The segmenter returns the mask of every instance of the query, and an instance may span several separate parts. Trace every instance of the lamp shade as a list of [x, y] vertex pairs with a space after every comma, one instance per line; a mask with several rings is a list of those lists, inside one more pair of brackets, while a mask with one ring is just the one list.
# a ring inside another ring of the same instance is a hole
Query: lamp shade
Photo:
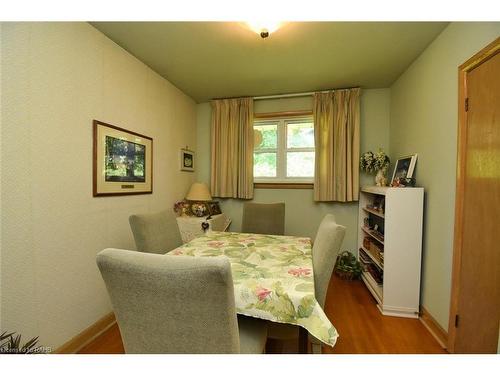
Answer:
[[207, 186], [203, 183], [202, 183], [197, 182], [193, 183], [186, 197], [186, 200], [195, 201], [211, 201], [212, 199], [211, 195]]

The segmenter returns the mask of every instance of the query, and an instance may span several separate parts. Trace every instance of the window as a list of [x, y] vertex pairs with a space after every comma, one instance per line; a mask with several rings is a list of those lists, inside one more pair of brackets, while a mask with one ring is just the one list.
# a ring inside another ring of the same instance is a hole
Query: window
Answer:
[[315, 153], [314, 148], [314, 128], [312, 118], [307, 117], [298, 119], [267, 119], [259, 120], [254, 122], [254, 135], [255, 139], [254, 158], [254, 181], [263, 183], [268, 182], [273, 183], [278, 182], [313, 182]]

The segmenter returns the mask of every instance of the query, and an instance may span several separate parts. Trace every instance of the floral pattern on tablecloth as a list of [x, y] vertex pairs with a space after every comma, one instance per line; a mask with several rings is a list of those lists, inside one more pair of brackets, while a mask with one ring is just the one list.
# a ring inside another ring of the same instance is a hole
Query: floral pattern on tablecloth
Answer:
[[338, 337], [338, 333], [325, 314], [314, 295], [314, 277], [313, 273], [311, 243], [310, 239], [300, 237], [222, 232], [211, 232], [205, 236], [197, 238], [172, 251], [166, 255], [204, 256], [227, 256], [231, 263], [237, 313], [282, 323], [294, 324], [304, 327], [316, 338], [333, 347]]

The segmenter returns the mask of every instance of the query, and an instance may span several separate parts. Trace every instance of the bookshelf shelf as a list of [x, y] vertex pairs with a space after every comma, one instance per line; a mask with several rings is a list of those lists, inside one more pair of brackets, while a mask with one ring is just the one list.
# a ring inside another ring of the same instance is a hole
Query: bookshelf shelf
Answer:
[[418, 318], [420, 293], [420, 277], [422, 242], [423, 208], [424, 188], [398, 188], [369, 186], [361, 189], [359, 205], [358, 257], [363, 266], [362, 280], [375, 299], [382, 314], [401, 317]]

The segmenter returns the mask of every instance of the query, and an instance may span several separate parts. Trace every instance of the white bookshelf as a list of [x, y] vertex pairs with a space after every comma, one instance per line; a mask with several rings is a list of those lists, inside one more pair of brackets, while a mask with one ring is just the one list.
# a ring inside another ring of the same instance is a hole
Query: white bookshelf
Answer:
[[[362, 279], [377, 302], [381, 313], [385, 315], [414, 318], [418, 318], [419, 308], [423, 213], [424, 188], [399, 188], [368, 186], [361, 189], [359, 203], [358, 258], [367, 269], [372, 268], [373, 272], [363, 271]], [[380, 210], [370, 207], [374, 202], [384, 200], [384, 209]], [[371, 230], [365, 226], [365, 218], [369, 218], [371, 226], [378, 225], [378, 233]], [[376, 250], [370, 252], [370, 248], [378, 248], [382, 250], [383, 258], [381, 259]], [[368, 245], [375, 244], [368, 249], [364, 244], [365, 237], [370, 238]], [[383, 281], [378, 277], [382, 275]]]

